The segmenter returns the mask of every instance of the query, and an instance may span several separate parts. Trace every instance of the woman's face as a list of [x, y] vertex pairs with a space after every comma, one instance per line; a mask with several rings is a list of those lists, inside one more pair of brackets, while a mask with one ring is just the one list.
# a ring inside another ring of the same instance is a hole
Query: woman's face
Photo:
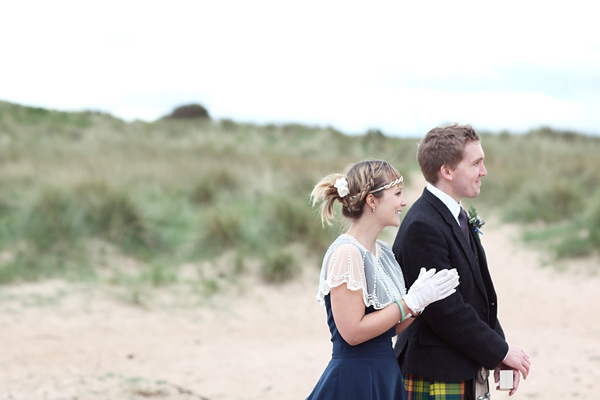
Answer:
[[383, 195], [379, 200], [378, 205], [375, 212], [378, 219], [385, 226], [400, 226], [402, 208], [407, 205], [403, 195], [403, 184], [399, 184], [383, 191]]

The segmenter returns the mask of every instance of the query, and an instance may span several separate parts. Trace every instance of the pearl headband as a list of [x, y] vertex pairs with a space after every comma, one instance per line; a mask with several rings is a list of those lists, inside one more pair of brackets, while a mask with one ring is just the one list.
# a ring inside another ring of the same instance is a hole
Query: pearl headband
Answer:
[[373, 190], [369, 192], [371, 194], [379, 191], [388, 189], [399, 184], [403, 182], [403, 176], [399, 176], [401, 177], [397, 179], [377, 189]]

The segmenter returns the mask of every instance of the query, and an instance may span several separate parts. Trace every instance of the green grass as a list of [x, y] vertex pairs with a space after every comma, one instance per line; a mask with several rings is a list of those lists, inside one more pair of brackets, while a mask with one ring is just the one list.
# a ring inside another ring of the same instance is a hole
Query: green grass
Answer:
[[291, 280], [299, 274], [300, 270], [300, 266], [295, 256], [289, 252], [280, 251], [270, 254], [263, 263], [260, 271], [263, 279], [268, 282], [275, 283], [282, 283]]
[[[342, 170], [346, 165], [365, 158], [383, 158], [393, 163], [407, 179], [417, 169], [416, 156], [417, 139], [388, 138], [376, 129], [353, 137], [332, 129], [291, 124], [262, 126], [232, 121], [192, 121], [165, 119], [152, 123], [138, 122], [127, 123], [104, 113], [90, 112], [67, 113], [0, 102], [0, 284], [60, 277], [66, 279], [103, 279], [100, 270], [121, 267], [112, 264], [110, 255], [103, 258], [92, 254], [98, 243], [111, 247], [121, 258], [135, 260], [140, 267], [131, 275], [112, 274], [109, 284], [131, 286], [132, 299], [145, 291], [138, 286], [158, 287], [181, 283], [180, 270], [182, 265], [209, 266], [222, 269], [222, 274], [200, 273], [196, 285], [211, 294], [241, 274], [257, 273], [266, 281], [278, 283], [298, 276], [297, 266], [307, 260], [318, 269], [322, 255], [341, 227], [323, 228], [308, 198], [313, 185], [325, 174]], [[483, 143], [489, 176], [485, 178], [481, 196], [474, 203], [500, 211], [505, 219], [536, 226], [529, 239], [546, 245], [559, 257], [586, 256], [598, 249], [600, 238], [600, 139], [544, 128], [522, 135], [483, 133]], [[216, 261], [234, 253], [233, 266], [223, 266]], [[243, 266], [251, 262], [262, 265], [257, 272]], [[303, 247], [290, 254], [290, 245]]]
[[477, 200], [494, 206], [501, 211], [504, 220], [527, 224], [526, 240], [539, 244], [550, 254], [559, 259], [590, 256], [597, 253], [600, 248], [600, 193], [598, 189], [600, 182], [600, 138], [568, 132], [555, 131], [549, 128], [540, 128], [522, 136], [506, 134], [484, 136], [483, 142], [489, 175], [485, 178], [481, 196]]

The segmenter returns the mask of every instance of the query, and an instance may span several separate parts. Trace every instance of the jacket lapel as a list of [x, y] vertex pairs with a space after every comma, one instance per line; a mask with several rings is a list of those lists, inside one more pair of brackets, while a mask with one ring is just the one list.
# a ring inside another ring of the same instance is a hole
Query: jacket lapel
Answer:
[[[476, 283], [479, 288], [484, 294], [487, 293], [483, 279], [478, 259], [475, 254], [474, 249], [472, 249], [467, 239], [464, 235], [455, 218], [445, 204], [438, 198], [425, 188], [423, 193], [423, 197], [432, 204], [432, 205], [439, 213], [444, 223], [448, 226], [457, 242], [462, 249], [475, 278]], [[471, 226], [469, 225], [468, 229], [471, 240], [472, 230]], [[477, 251], [479, 252], [480, 243], [476, 243]]]

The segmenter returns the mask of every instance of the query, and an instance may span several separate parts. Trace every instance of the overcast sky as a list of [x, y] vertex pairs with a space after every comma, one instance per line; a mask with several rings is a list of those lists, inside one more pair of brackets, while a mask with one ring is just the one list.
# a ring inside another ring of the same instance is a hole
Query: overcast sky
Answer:
[[201, 103], [214, 118], [230, 118], [239, 122], [276, 123], [292, 122], [333, 127], [347, 133], [362, 133], [373, 127], [391, 135], [419, 135], [440, 124], [455, 122], [470, 123], [482, 130], [523, 132], [542, 125], [600, 135], [600, 30], [594, 1], [572, 1], [566, 2], [510, 0], [499, 2], [473, 1], [296, 1], [274, 0], [232, 1], [150, 1], [105, 0], [101, 1], [16, 1], [0, 0], [0, 100], [63, 110], [99, 109], [125, 119], [156, 120], [180, 104]]

